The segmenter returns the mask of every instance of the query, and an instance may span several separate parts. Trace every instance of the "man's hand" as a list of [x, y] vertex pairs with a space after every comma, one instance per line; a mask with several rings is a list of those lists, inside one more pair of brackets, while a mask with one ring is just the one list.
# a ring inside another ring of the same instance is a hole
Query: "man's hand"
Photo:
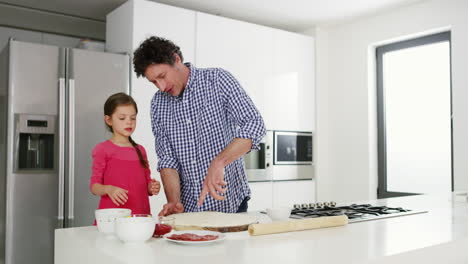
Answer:
[[161, 216], [166, 216], [172, 214], [182, 213], [184, 212], [184, 208], [182, 203], [178, 202], [176, 203], [168, 203], [163, 206], [163, 208], [158, 215]]
[[153, 178], [152, 178], [150, 183], [148, 185], [148, 193], [151, 195], [157, 195], [159, 193], [161, 186], [160, 182]]
[[203, 183], [202, 191], [197, 203], [198, 206], [201, 206], [203, 203], [208, 192], [214, 199], [219, 200], [224, 200], [226, 197], [221, 196], [227, 189], [227, 184], [224, 180], [224, 169], [223, 165], [215, 160], [213, 160], [208, 170], [207, 174]]
[[105, 191], [112, 201], [116, 206], [124, 205], [126, 203], [128, 199], [128, 194], [127, 196], [128, 190], [123, 189], [115, 186], [110, 185], [106, 185], [105, 187]]

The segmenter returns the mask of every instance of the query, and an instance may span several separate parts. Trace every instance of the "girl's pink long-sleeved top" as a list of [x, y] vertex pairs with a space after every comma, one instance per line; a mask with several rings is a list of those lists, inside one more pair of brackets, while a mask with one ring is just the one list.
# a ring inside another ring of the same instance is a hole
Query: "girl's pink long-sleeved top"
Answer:
[[[122, 147], [115, 144], [112, 141], [108, 140], [96, 145], [92, 152], [93, 161], [92, 170], [92, 174], [90, 180], [90, 189], [93, 184], [97, 183], [105, 185], [112, 185], [127, 190], [128, 200], [124, 205], [116, 206], [112, 201], [108, 195], [102, 195], [97, 209], [116, 208], [127, 208], [132, 210], [132, 214], [150, 214], [150, 210], [148, 189], [148, 185], [151, 181], [150, 170], [142, 167], [137, 153], [135, 147]], [[137, 145], [146, 161], [147, 157], [144, 147]]]

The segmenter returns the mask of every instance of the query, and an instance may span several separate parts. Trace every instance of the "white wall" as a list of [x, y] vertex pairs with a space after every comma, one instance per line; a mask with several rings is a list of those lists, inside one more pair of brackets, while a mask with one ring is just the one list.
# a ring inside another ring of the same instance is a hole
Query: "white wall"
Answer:
[[317, 143], [317, 201], [333, 200], [340, 201], [363, 200], [376, 198], [377, 178], [377, 139], [374, 46], [425, 34], [450, 29], [452, 33], [452, 82], [453, 96], [454, 182], [456, 190], [468, 190], [468, 163], [465, 159], [468, 155], [468, 76], [465, 72], [468, 67], [468, 0], [434, 0], [423, 2], [374, 16], [349, 22], [345, 24], [325, 27], [318, 27], [310, 32], [315, 32], [317, 49]]

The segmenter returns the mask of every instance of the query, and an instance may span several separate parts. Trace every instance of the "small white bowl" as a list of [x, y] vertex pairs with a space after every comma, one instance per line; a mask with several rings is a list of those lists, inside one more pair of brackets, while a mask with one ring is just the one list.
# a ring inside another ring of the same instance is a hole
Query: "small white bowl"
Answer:
[[95, 217], [98, 230], [103, 233], [107, 235], [112, 235], [115, 231], [115, 220], [118, 218], [131, 216], [131, 209], [119, 208], [112, 208], [108, 209], [101, 209], [95, 210]]
[[287, 207], [277, 207], [275, 208], [266, 208], [267, 214], [272, 220], [288, 220], [290, 216], [291, 212], [291, 208]]
[[116, 219], [115, 229], [115, 233], [118, 238], [125, 243], [142, 243], [148, 240], [154, 234], [155, 226], [158, 221], [154, 218], [149, 215], [147, 217], [141, 216], [120, 218]]

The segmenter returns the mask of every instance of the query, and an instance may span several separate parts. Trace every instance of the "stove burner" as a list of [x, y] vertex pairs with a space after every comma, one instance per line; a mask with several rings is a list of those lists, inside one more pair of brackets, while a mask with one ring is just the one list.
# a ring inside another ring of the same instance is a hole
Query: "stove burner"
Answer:
[[352, 204], [348, 206], [340, 206], [336, 207], [336, 202], [325, 202], [323, 203], [295, 204], [291, 214], [291, 218], [314, 218], [326, 216], [346, 215], [349, 220], [362, 221], [360, 220], [373, 219], [387, 217], [392, 214], [399, 215], [415, 213], [422, 213], [398, 207], [376, 206], [369, 204]]

